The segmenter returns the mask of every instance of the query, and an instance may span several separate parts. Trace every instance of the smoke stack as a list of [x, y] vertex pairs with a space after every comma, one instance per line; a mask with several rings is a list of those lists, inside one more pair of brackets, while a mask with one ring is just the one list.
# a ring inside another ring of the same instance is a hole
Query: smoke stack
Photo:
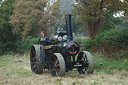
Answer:
[[66, 14], [66, 25], [67, 33], [67, 37], [68, 41], [72, 41], [73, 40], [72, 29], [72, 14]]

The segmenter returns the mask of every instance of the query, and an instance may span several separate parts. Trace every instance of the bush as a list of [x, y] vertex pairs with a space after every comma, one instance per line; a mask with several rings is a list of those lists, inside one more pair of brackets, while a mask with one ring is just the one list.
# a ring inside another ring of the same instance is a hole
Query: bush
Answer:
[[126, 29], [122, 29], [120, 32], [120, 33], [118, 37], [118, 41], [120, 44], [124, 44], [124, 45], [128, 46], [128, 28], [124, 28]]
[[[85, 49], [85, 46], [89, 46], [88, 43], [89, 45], [88, 41], [90, 41], [90, 38], [86, 37], [84, 38], [74, 38], [74, 41], [78, 42], [77, 43], [81, 42], [82, 44], [82, 49], [86, 50], [88, 49]], [[91, 48], [91, 47], [90, 46], [90, 48]]]
[[19, 44], [17, 44], [17, 49], [15, 50], [21, 53], [24, 53], [26, 51], [30, 50], [30, 49], [33, 44], [37, 44], [38, 43], [38, 39], [40, 38], [33, 38], [29, 40], [27, 40]]
[[16, 44], [12, 42], [10, 42], [4, 43], [0, 42], [0, 55], [2, 55], [11, 51], [12, 50], [16, 49]]
[[77, 43], [81, 42], [82, 44], [82, 45], [86, 44], [86, 42], [91, 38], [86, 37], [82, 38], [84, 37], [80, 38], [74, 38], [74, 42], [75, 40]]
[[88, 49], [95, 45], [96, 46], [100, 46], [100, 42], [103, 42], [104, 44], [104, 42], [108, 44], [110, 45], [108, 46], [114, 46], [112, 45], [118, 44], [119, 46], [123, 45], [128, 46], [128, 29], [124, 29], [120, 30], [115, 30], [105, 31], [101, 32], [94, 37], [95, 38], [89, 39], [90, 40], [86, 41], [86, 44], [84, 44], [85, 49]]

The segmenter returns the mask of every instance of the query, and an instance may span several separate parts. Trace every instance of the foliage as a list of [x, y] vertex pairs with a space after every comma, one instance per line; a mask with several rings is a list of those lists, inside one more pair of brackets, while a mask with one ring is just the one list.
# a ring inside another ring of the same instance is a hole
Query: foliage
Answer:
[[119, 0], [114, 1], [116, 0], [76, 0], [77, 2], [73, 11], [74, 15], [75, 13], [77, 17], [76, 21], [82, 22], [86, 27], [85, 29], [89, 32], [87, 33], [91, 36], [89, 37], [94, 37], [95, 35], [99, 33], [100, 29], [100, 27], [103, 21], [104, 21], [104, 15], [105, 17], [106, 13], [111, 12], [113, 14], [117, 13], [121, 11], [124, 11], [124, 14], [127, 14], [128, 12], [128, 1], [126, 0], [123, 1]]
[[0, 42], [0, 55], [4, 54], [16, 49], [16, 44], [12, 42], [4, 43]]
[[76, 17], [74, 15], [73, 20], [73, 30], [75, 34], [75, 35], [80, 34], [83, 32], [83, 27], [82, 23], [78, 22], [75, 22]]
[[14, 26], [13, 33], [18, 34], [19, 40], [20, 41], [24, 41], [25, 39], [29, 39], [28, 38], [37, 36], [36, 33], [37, 35], [38, 31], [42, 29], [43, 30], [45, 30], [47, 19], [46, 21], [47, 17], [45, 16], [44, 18], [45, 11], [44, 13], [44, 8], [45, 8], [47, 3], [46, 0], [45, 1], [39, 0], [33, 1], [35, 0], [16, 0], [14, 6], [14, 13], [10, 18], [10, 23]]
[[21, 53], [26, 53], [24, 52], [29, 51], [33, 44], [38, 44], [38, 39], [40, 38], [32, 38], [32, 39], [24, 41], [20, 43], [18, 43], [16, 50], [17, 51]]
[[119, 27], [118, 25], [117, 28], [122, 29], [123, 28], [127, 28], [128, 26], [128, 16], [124, 16], [126, 17], [122, 17], [123, 21], [121, 25], [120, 23]]
[[121, 30], [118, 38], [119, 38], [118, 41], [120, 44], [123, 44], [128, 46], [128, 27], [126, 28], [125, 28]]
[[56, 22], [55, 21], [55, 20], [57, 16], [54, 14], [58, 12], [54, 11], [56, 10], [56, 6], [53, 6], [54, 4], [51, 5], [49, 1], [47, 0], [16, 0], [15, 4], [14, 5], [14, 13], [10, 18], [10, 23], [14, 26], [13, 33], [18, 34], [19, 38], [19, 41], [23, 41], [27, 39], [30, 39], [31, 37], [35, 37], [39, 36], [41, 30], [45, 31], [47, 33], [51, 31], [49, 30], [52, 30], [47, 27]]
[[122, 24], [123, 20], [121, 17], [114, 17], [112, 13], [111, 12], [107, 12], [105, 16], [104, 15], [104, 19], [102, 23], [101, 24], [101, 28], [100, 26], [101, 31], [115, 29], [117, 29], [117, 26], [121, 24]]
[[76, 38], [73, 40], [77, 42], [77, 43], [81, 42], [82, 44], [82, 46], [84, 46], [88, 43], [85, 42], [87, 42], [91, 39], [89, 38], [85, 37], [87, 38]]
[[9, 24], [9, 18], [13, 13], [13, 9], [14, 9], [12, 5], [13, 4], [15, 0], [5, 0], [1, 3], [0, 4], [0, 54], [2, 54], [7, 51], [10, 51], [11, 49], [15, 49], [15, 45], [14, 45], [17, 39], [16, 34], [15, 36], [12, 32], [13, 27]]
[[105, 31], [101, 32], [98, 34], [93, 38], [87, 41], [85, 45], [84, 43], [84, 46], [86, 50], [89, 49], [94, 45], [99, 46], [100, 44], [100, 42], [105, 42], [109, 44], [111, 46], [115, 44], [128, 46], [128, 28], [127, 28], [120, 30], [116, 30], [114, 29], [109, 31]]
[[[33, 37], [38, 37], [40, 34], [41, 29], [50, 35], [50, 33], [54, 24], [59, 21], [56, 20], [59, 20], [59, 2], [55, 0], [50, 0], [52, 1], [46, 0], [11, 0], [5, 0], [1, 3], [0, 4], [0, 41], [1, 39], [0, 44], [0, 55], [2, 52], [2, 54], [6, 51], [10, 51], [14, 49], [15, 49], [21, 52], [21, 50], [22, 52], [26, 46], [27, 48], [27, 42]], [[25, 47], [23, 47], [24, 45]]]

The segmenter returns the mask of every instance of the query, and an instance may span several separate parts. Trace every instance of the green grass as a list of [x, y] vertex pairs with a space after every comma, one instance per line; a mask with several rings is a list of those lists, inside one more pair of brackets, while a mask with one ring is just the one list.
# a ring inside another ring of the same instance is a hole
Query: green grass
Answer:
[[[124, 58], [116, 60], [112, 59], [114, 58], [109, 58], [105, 56], [100, 53], [97, 53], [97, 55], [96, 53], [94, 57], [93, 55], [95, 66], [95, 71], [97, 71], [97, 72], [101, 71], [105, 72], [109, 74], [110, 73], [111, 75], [112, 71], [113, 70], [120, 70], [118, 71], [124, 70], [128, 71], [128, 60]], [[100, 66], [100, 63], [102, 63], [102, 66]]]
[[14, 76], [24, 77], [27, 76], [31, 75], [33, 73], [28, 72], [25, 68], [24, 70], [23, 64], [24, 65], [26, 60], [24, 61], [21, 57], [17, 57], [20, 55], [4, 55], [6, 56], [1, 56], [0, 59], [0, 68], [3, 70], [0, 71], [0, 75], [1, 74], [7, 77]]

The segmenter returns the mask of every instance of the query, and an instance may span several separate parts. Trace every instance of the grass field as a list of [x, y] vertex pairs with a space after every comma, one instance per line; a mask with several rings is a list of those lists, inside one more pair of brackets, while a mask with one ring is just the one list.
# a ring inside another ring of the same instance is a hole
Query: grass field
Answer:
[[[126, 59], [117, 60], [113, 60], [108, 58], [103, 57], [101, 54], [97, 54], [97, 56], [92, 56], [94, 57], [95, 65], [95, 70], [93, 74], [91, 75], [81, 75], [76, 71], [71, 71], [66, 73], [65, 77], [51, 77], [50, 72], [47, 70], [44, 71], [43, 74], [39, 75], [35, 74], [32, 72], [31, 72], [29, 60], [29, 55], [27, 54], [23, 54], [25, 55], [9, 55], [1, 56], [0, 59], [0, 85], [128, 85], [128, 60]], [[101, 68], [100, 63], [104, 64], [103, 65]]]

